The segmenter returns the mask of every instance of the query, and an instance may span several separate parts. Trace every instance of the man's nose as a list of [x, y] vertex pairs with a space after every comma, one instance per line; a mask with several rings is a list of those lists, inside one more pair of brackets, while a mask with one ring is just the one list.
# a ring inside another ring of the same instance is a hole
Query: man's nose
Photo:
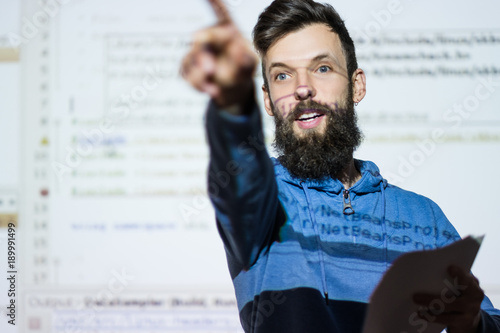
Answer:
[[295, 90], [295, 98], [298, 100], [306, 100], [315, 97], [316, 93], [315, 89], [314, 88], [309, 79], [305, 76], [300, 76], [298, 84]]

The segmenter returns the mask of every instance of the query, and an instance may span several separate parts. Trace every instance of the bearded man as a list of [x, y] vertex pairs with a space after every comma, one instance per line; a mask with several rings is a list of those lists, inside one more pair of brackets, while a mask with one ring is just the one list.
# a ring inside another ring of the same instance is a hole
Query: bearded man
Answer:
[[[246, 332], [361, 332], [370, 294], [394, 259], [406, 252], [445, 246], [461, 238], [437, 205], [429, 199], [388, 184], [374, 163], [353, 159], [353, 153], [361, 141], [354, 106], [364, 98], [366, 91], [366, 75], [357, 65], [354, 44], [342, 20], [332, 7], [309, 0], [275, 0], [260, 16], [253, 33], [255, 47], [262, 60], [264, 103], [267, 113], [275, 118], [276, 128], [275, 146], [279, 154], [278, 159], [271, 159], [264, 147], [260, 114], [254, 95], [253, 73], [258, 60], [218, 0], [213, 1], [220, 23], [196, 34], [192, 49], [183, 62], [182, 74], [195, 88], [212, 96], [206, 118], [207, 135], [210, 147], [208, 190], [215, 209], [218, 229], [224, 243], [230, 272], [236, 292], [241, 322]], [[423, 309], [422, 318], [432, 318], [453, 333], [500, 332], [500, 312], [494, 308], [470, 273], [453, 266], [447, 272], [464, 287], [463, 292], [440, 313], [429, 317]], [[416, 294], [413, 301], [426, 306], [437, 295]]]

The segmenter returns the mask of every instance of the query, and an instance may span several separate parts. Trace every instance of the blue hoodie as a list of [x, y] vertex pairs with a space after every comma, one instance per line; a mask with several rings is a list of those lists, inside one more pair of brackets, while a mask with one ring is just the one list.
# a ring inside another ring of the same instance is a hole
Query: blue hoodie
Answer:
[[[210, 196], [215, 208], [218, 229], [225, 246], [229, 268], [235, 289], [242, 325], [246, 332], [361, 332], [370, 295], [387, 269], [396, 257], [406, 252], [442, 247], [461, 238], [438, 206], [430, 199], [388, 184], [373, 162], [354, 160], [362, 176], [358, 182], [347, 190], [337, 178], [320, 181], [304, 181], [294, 178], [277, 160], [269, 158], [264, 145], [259, 108], [253, 103], [248, 116], [231, 116], [210, 104], [207, 116], [207, 133], [211, 156], [209, 167], [208, 187]], [[486, 296], [482, 304], [483, 332], [500, 332], [500, 312], [494, 308]]]

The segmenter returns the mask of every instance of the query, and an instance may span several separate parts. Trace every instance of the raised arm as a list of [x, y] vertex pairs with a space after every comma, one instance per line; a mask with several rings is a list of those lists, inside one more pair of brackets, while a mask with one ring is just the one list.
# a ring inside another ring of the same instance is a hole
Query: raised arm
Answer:
[[231, 260], [236, 260], [243, 269], [250, 267], [257, 260], [259, 255], [272, 238], [279, 205], [273, 166], [265, 148], [259, 109], [255, 103], [253, 75], [258, 60], [249, 43], [238, 30], [220, 1], [210, 1], [217, 15], [219, 22], [215, 25], [199, 32], [195, 35], [192, 48], [183, 61], [182, 70], [183, 76], [194, 88], [211, 96], [206, 119], [207, 136], [210, 148], [210, 159], [208, 181], [208, 191], [215, 208], [219, 231]]

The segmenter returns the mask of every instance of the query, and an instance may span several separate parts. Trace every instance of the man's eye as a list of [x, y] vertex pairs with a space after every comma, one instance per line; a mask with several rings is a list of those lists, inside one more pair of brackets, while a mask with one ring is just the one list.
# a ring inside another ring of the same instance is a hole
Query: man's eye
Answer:
[[276, 76], [276, 80], [280, 81], [285, 80], [287, 79], [288, 75], [284, 73], [281, 73]]
[[326, 66], [321, 66], [318, 68], [318, 72], [323, 73], [329, 72], [330, 71], [330, 67]]

